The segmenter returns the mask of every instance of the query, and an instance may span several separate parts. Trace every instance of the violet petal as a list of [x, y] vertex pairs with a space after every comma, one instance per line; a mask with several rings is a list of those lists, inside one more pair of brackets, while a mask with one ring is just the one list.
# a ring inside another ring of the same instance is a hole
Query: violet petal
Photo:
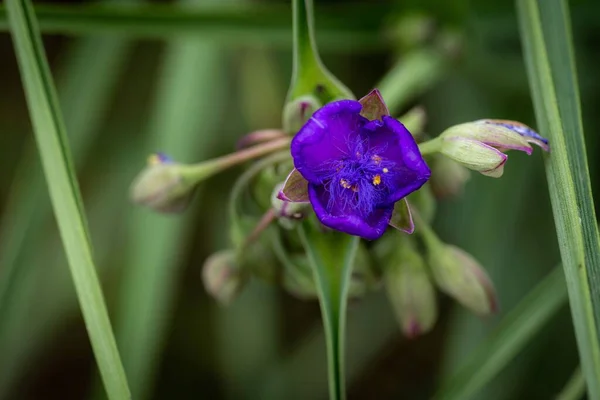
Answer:
[[368, 136], [370, 146], [383, 149], [380, 156], [395, 163], [394, 167], [389, 176], [390, 181], [386, 183], [392, 190], [384, 204], [390, 205], [419, 189], [430, 177], [431, 171], [422, 157], [417, 144], [413, 137], [403, 124], [391, 117], [384, 116], [381, 121], [371, 121], [366, 125], [364, 130]]
[[341, 231], [370, 240], [375, 240], [383, 235], [390, 220], [393, 210], [393, 206], [376, 209], [365, 218], [361, 217], [352, 206], [343, 203], [337, 199], [333, 199], [333, 206], [329, 207], [330, 201], [330, 193], [321, 185], [309, 184], [309, 197], [314, 210], [320, 222], [324, 225], [333, 229]]
[[311, 183], [321, 183], [324, 175], [329, 173], [326, 167], [349, 152], [348, 143], [353, 141], [367, 121], [360, 113], [362, 106], [358, 101], [350, 100], [342, 100], [328, 104], [316, 111], [295, 136], [291, 144], [291, 152], [296, 169]]

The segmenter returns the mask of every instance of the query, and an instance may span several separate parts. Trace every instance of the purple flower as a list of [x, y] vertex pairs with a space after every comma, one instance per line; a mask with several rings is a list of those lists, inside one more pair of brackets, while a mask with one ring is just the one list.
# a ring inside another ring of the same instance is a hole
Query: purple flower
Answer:
[[420, 153], [417, 145], [409, 131], [398, 121], [388, 116], [370, 121], [361, 115], [362, 104], [352, 100], [342, 100], [328, 104], [316, 111], [296, 135], [291, 144], [291, 152], [296, 169], [308, 182], [309, 199], [318, 218], [325, 226], [370, 240], [378, 239], [384, 232], [389, 222], [396, 202], [420, 188], [430, 178], [430, 171]]

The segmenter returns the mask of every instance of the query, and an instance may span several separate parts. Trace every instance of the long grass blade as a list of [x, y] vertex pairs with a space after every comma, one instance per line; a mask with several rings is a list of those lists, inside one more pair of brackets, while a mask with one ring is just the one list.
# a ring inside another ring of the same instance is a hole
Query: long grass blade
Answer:
[[567, 293], [561, 268], [556, 268], [508, 314], [488, 339], [484, 341], [464, 363], [462, 367], [441, 387], [435, 398], [448, 400], [452, 399], [461, 400], [471, 398], [497, 375], [535, 336], [567, 301]]
[[583, 372], [586, 378], [590, 398], [600, 398], [600, 244], [588, 169], [571, 35], [569, 12], [565, 0], [517, 0], [525, 57], [538, 126], [541, 133], [549, 138], [553, 151], [546, 159], [546, 169], [550, 195], [569, 296], [571, 309]]
[[13, 0], [7, 2], [8, 18], [19, 64], [31, 117], [53, 206], [87, 329], [109, 398], [114, 399], [126, 399], [130, 397], [126, 379], [112, 332], [108, 315], [92, 258], [92, 253], [86, 221], [71, 158], [66, 139], [65, 130], [48, 64], [46, 60], [36, 19], [30, 3], [25, 1]]

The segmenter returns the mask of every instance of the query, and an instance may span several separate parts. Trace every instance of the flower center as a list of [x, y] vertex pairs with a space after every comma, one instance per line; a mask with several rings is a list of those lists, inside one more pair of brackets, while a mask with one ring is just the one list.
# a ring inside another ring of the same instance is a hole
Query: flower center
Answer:
[[336, 161], [332, 167], [333, 173], [329, 176], [325, 183], [327, 190], [331, 193], [328, 207], [330, 211], [333, 207], [354, 208], [364, 217], [372, 213], [374, 209], [383, 203], [390, 193], [388, 182], [392, 177], [395, 163], [384, 158], [380, 155], [384, 149], [374, 148], [365, 149], [364, 143], [359, 143], [350, 155]]

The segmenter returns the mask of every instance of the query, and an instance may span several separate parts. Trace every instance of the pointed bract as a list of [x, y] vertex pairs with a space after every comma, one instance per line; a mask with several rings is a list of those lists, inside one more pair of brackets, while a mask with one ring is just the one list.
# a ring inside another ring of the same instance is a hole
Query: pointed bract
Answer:
[[383, 116], [389, 116], [390, 114], [388, 109], [378, 89], [373, 89], [371, 92], [359, 100], [360, 104], [362, 105], [362, 109], [360, 115], [364, 117], [370, 121], [375, 120], [381, 120]]
[[286, 179], [281, 190], [278, 192], [277, 198], [284, 201], [291, 202], [302, 202], [309, 203], [308, 186], [308, 181], [294, 168], [290, 173]]
[[410, 207], [406, 199], [404, 198], [395, 203], [393, 212], [390, 220], [389, 225], [397, 229], [406, 233], [411, 234], [414, 232], [414, 224], [413, 219], [411, 213]]

